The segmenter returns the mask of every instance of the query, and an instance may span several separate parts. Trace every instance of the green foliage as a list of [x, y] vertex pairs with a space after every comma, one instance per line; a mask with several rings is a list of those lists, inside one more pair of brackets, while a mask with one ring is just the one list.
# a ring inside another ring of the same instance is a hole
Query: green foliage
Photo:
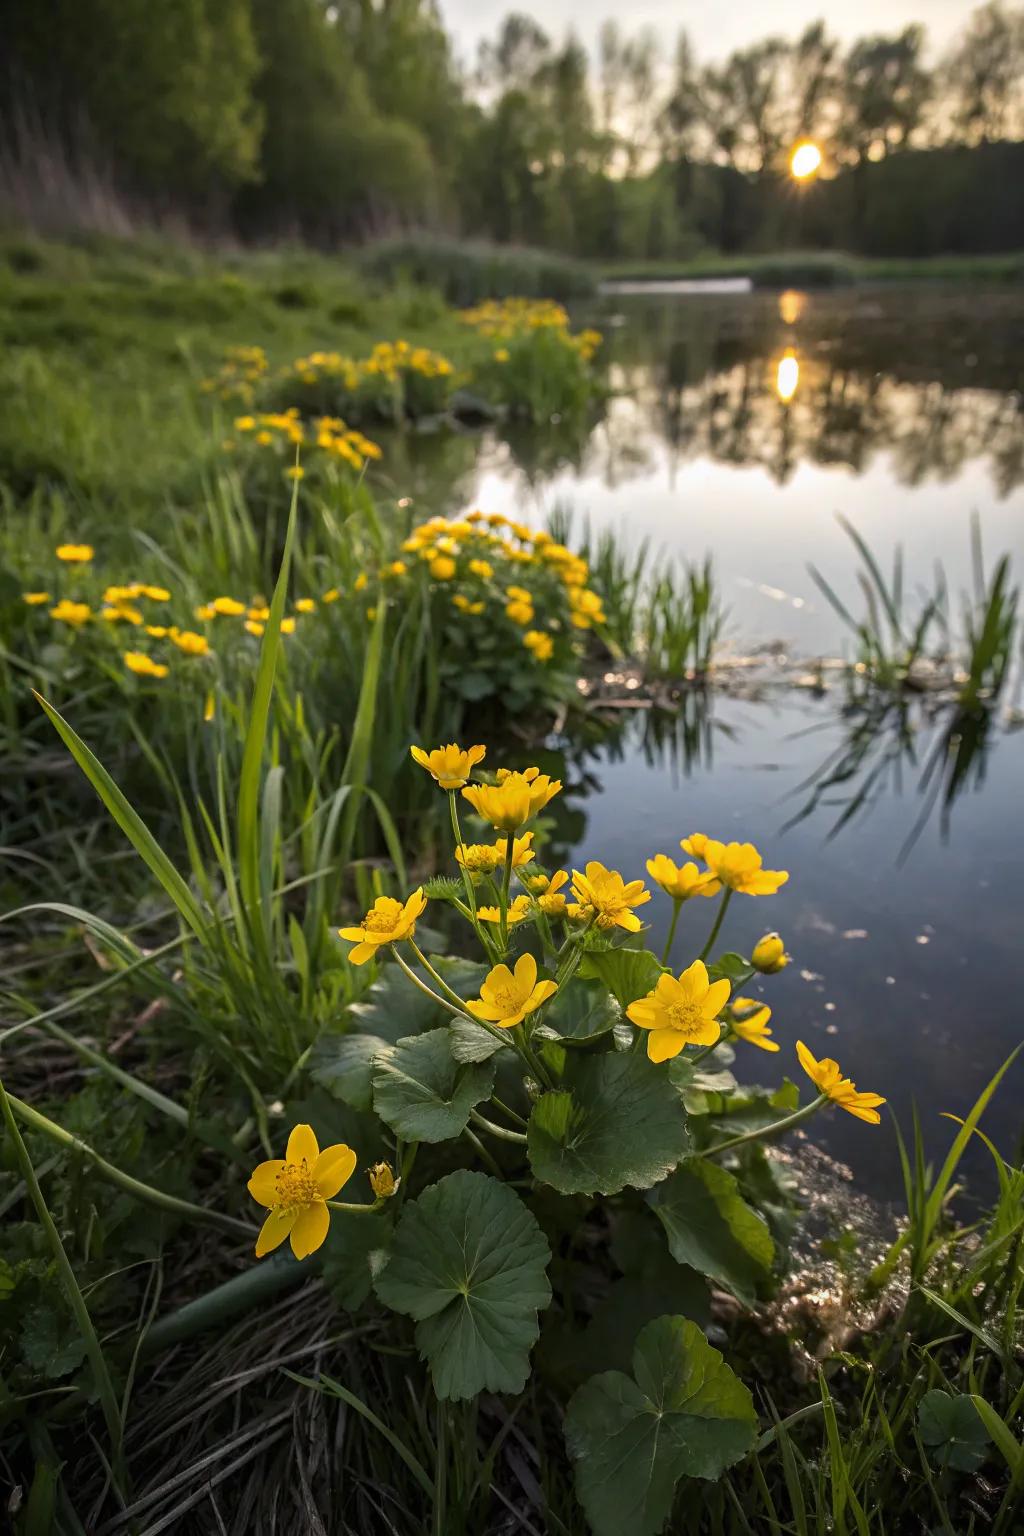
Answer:
[[567, 1062], [561, 1088], [540, 1098], [530, 1114], [528, 1141], [530, 1164], [536, 1177], [564, 1194], [615, 1194], [628, 1185], [643, 1190], [665, 1178], [690, 1148], [681, 1102], [664, 1075], [639, 1052], [626, 1053], [606, 1052], [596, 1055], [574, 1055]]
[[932, 1389], [923, 1396], [918, 1406], [918, 1426], [921, 1439], [938, 1465], [966, 1472], [976, 1472], [986, 1459], [990, 1439], [970, 1395], [953, 1396], [940, 1389]]
[[596, 1376], [574, 1394], [566, 1416], [566, 1434], [570, 1455], [576, 1463], [576, 1485], [595, 1536], [607, 1536], [627, 1530], [639, 1536], [656, 1536], [669, 1517], [680, 1478], [714, 1479], [749, 1452], [755, 1439], [756, 1419], [750, 1394], [695, 1324], [681, 1317], [664, 1317], [646, 1326], [636, 1343], [632, 1377], [615, 1371]]
[[448, 302], [461, 308], [488, 298], [499, 299], [516, 296], [562, 300], [593, 296], [597, 286], [591, 270], [581, 263], [540, 250], [469, 241], [450, 241], [427, 235], [395, 237], [370, 243], [359, 255], [360, 268], [376, 280], [391, 284], [404, 282], [439, 291]]
[[750, 1305], [769, 1284], [776, 1249], [766, 1222], [741, 1196], [736, 1178], [728, 1171], [705, 1159], [686, 1162], [647, 1197], [665, 1228], [672, 1256], [725, 1286]]
[[403, 1209], [388, 1264], [374, 1285], [384, 1304], [415, 1319], [417, 1345], [430, 1366], [434, 1388], [440, 1398], [470, 1398], [483, 1391], [519, 1392], [527, 1379], [530, 1351], [540, 1331], [536, 1313], [550, 1302], [550, 1289], [545, 1272], [549, 1249], [537, 1223], [513, 1191], [485, 1175], [464, 1171], [446, 1176]]
[[485, 1063], [463, 1064], [454, 1059], [445, 1028], [398, 1041], [393, 1051], [376, 1060], [373, 1075], [373, 1102], [376, 1112], [389, 1127], [406, 1140], [434, 1143], [456, 1136], [465, 1128], [472, 1107], [489, 1098], [493, 1088], [493, 1069]]

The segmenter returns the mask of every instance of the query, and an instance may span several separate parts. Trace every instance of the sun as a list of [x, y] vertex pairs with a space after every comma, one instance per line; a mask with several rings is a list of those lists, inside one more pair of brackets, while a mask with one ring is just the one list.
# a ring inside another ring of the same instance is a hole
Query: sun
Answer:
[[822, 154], [817, 145], [809, 141], [805, 141], [795, 146], [790, 159], [790, 171], [794, 178], [801, 180], [811, 177], [820, 169], [822, 162]]

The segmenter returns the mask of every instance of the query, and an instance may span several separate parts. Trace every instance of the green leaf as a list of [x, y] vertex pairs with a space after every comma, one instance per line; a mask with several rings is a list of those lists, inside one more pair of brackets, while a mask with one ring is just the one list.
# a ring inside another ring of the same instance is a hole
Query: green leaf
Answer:
[[392, 1202], [388, 1203], [380, 1212], [361, 1214], [333, 1211], [328, 1237], [320, 1252], [323, 1282], [339, 1305], [350, 1311], [356, 1311], [369, 1295], [374, 1275], [380, 1273], [385, 1263], [393, 1231]]
[[752, 1449], [757, 1423], [750, 1393], [693, 1322], [669, 1315], [649, 1324], [640, 1335], [633, 1356], [633, 1376], [613, 1370], [590, 1379], [571, 1398], [565, 1421], [567, 1446], [575, 1465], [577, 1491], [595, 1536], [656, 1536], [671, 1514], [677, 1482], [684, 1476], [714, 1480]]
[[488, 1060], [502, 1050], [510, 1047], [510, 1042], [495, 1035], [481, 1025], [467, 1019], [453, 1017], [449, 1029], [451, 1054], [458, 1063], [470, 1063]]
[[482, 1391], [517, 1392], [523, 1388], [529, 1371], [529, 1355], [539, 1333], [538, 1311], [549, 1304], [551, 1293], [545, 1269], [551, 1252], [534, 1217], [511, 1188], [486, 1175], [462, 1169], [445, 1177], [403, 1208], [387, 1265], [374, 1283], [382, 1303], [416, 1321], [416, 1341], [422, 1357], [429, 1363], [435, 1390], [439, 1398], [472, 1398]]
[[374, 1110], [394, 1132], [411, 1141], [440, 1142], [459, 1135], [466, 1126], [471, 1108], [491, 1095], [494, 1078], [494, 1066], [486, 1062], [462, 1065], [453, 1058], [447, 1029], [439, 1029], [400, 1040], [388, 1057], [378, 1058], [373, 1072], [372, 1085]]
[[749, 960], [736, 952], [725, 952], [707, 966], [710, 980], [727, 979], [733, 984], [734, 992], [737, 987], [745, 984], [755, 973]]
[[766, 1223], [742, 1198], [735, 1177], [707, 1159], [690, 1159], [646, 1197], [664, 1225], [673, 1257], [724, 1285], [745, 1303], [752, 1304], [769, 1279], [774, 1256], [774, 1243]]
[[609, 1052], [598, 1055], [573, 1055], [566, 1061], [564, 1088], [543, 1095], [532, 1108], [528, 1128], [528, 1157], [535, 1176], [563, 1193], [612, 1194], [629, 1185], [644, 1190], [665, 1177], [690, 1150], [685, 1114], [669, 1078], [642, 1054]]
[[597, 976], [614, 995], [622, 1008], [626, 1008], [630, 1003], [652, 991], [664, 970], [653, 954], [645, 950], [622, 948], [588, 951], [581, 967], [581, 974]]
[[933, 1460], [940, 1466], [968, 1472], [976, 1471], [985, 1462], [990, 1438], [970, 1395], [952, 1395], [937, 1387], [923, 1394], [918, 1409], [918, 1426], [921, 1439], [930, 1449]]
[[360, 1034], [341, 1036], [326, 1033], [317, 1040], [309, 1060], [310, 1075], [314, 1081], [338, 1099], [361, 1111], [372, 1109], [372, 1081], [375, 1062], [389, 1055], [394, 1048], [376, 1035]]
[[[349, 1012], [360, 1032], [374, 1035], [392, 1044], [405, 1037], [448, 1024], [453, 1015], [423, 993], [395, 964], [387, 963], [362, 1000], [349, 1006]], [[480, 983], [487, 973], [486, 965], [460, 959], [436, 958], [431, 962], [456, 993], [464, 999], [478, 996]], [[436, 985], [423, 972], [418, 970], [424, 981], [436, 991]]]
[[561, 991], [552, 1001], [545, 1013], [544, 1022], [535, 1032], [540, 1039], [559, 1039], [577, 1045], [589, 1044], [611, 1031], [621, 1018], [621, 1011], [614, 997], [603, 984], [576, 981]]
[[730, 1069], [695, 1062], [681, 1053], [669, 1061], [668, 1076], [679, 1095], [688, 1114], [697, 1115], [708, 1113], [715, 1098], [732, 1093], [737, 1089], [737, 1081]]

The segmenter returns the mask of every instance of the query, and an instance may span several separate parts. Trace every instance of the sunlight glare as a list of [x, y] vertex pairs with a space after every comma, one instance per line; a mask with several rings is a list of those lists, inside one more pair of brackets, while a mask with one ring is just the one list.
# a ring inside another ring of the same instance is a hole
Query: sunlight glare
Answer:
[[798, 360], [793, 350], [788, 350], [779, 362], [776, 377], [776, 390], [778, 397], [782, 403], [787, 404], [792, 400], [798, 387], [800, 370]]
[[794, 148], [790, 162], [791, 173], [796, 179], [801, 180], [811, 177], [820, 169], [822, 162], [822, 154], [817, 145], [809, 141], [805, 141]]

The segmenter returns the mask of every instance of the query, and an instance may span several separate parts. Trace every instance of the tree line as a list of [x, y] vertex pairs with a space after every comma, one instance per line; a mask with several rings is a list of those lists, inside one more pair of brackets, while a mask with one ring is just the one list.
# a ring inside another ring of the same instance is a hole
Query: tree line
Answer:
[[[548, 246], [585, 257], [681, 257], [711, 246], [734, 251], [803, 244], [925, 255], [929, 249], [1005, 249], [1024, 242], [1011, 188], [1024, 174], [1024, 162], [1011, 146], [1024, 138], [1024, 10], [991, 0], [977, 9], [945, 54], [931, 61], [921, 25], [841, 45], [821, 21], [793, 40], [770, 36], [715, 62], [700, 62], [684, 33], [668, 58], [654, 32], [627, 35], [609, 21], [593, 59], [573, 34], [554, 41], [530, 15], [510, 14], [470, 68], [461, 67], [433, 0], [76, 0], [6, 0], [7, 73], [0, 105], [7, 170], [55, 154], [150, 207], [253, 238], [296, 236], [322, 244], [419, 227]], [[826, 174], [797, 199], [786, 169], [792, 146], [805, 137], [822, 145]]]

